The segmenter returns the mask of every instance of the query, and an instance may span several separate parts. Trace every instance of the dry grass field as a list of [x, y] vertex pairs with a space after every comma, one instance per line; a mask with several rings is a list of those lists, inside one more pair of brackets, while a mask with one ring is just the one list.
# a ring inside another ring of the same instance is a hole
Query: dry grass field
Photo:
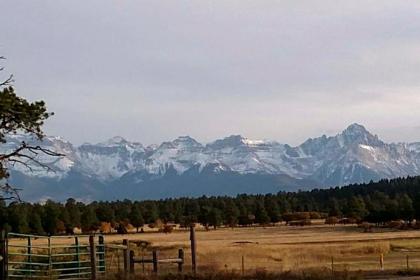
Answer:
[[[383, 254], [384, 270], [403, 271], [407, 270], [407, 256], [410, 270], [420, 270], [420, 231], [412, 230], [395, 230], [378, 228], [369, 233], [365, 233], [362, 229], [352, 225], [323, 225], [321, 221], [317, 224], [303, 227], [297, 227], [281, 225], [273, 227], [223, 228], [207, 231], [199, 227], [196, 232], [198, 266], [199, 272], [242, 272], [242, 257], [244, 261], [245, 272], [265, 271], [274, 272], [318, 270], [331, 270], [333, 258], [335, 271], [380, 271], [380, 255]], [[176, 257], [178, 249], [183, 248], [185, 252], [186, 262], [185, 271], [190, 271], [190, 252], [189, 231], [179, 229], [167, 234], [149, 230], [144, 233], [136, 233], [124, 235], [105, 235], [105, 244], [121, 244], [123, 239], [130, 239], [136, 257], [150, 258], [152, 249], [157, 248], [161, 257]], [[107, 252], [107, 265], [109, 270], [114, 271], [122, 268], [122, 251], [110, 249]], [[69, 244], [74, 240], [73, 236], [54, 239], [54, 244]], [[176, 272], [176, 265], [163, 265], [159, 269], [163, 272]], [[16, 244], [20, 243], [25, 244], [25, 240], [13, 239], [9, 242]], [[136, 272], [141, 273], [143, 269], [142, 265], [136, 264]], [[151, 265], [146, 264], [143, 270], [147, 273], [151, 271]], [[34, 244], [45, 241], [40, 240], [34, 240]], [[146, 247], [138, 246], [147, 243]], [[82, 243], [88, 241], [81, 238]]]
[[[246, 271], [264, 270], [277, 272], [290, 270], [295, 271], [311, 269], [331, 269], [333, 259], [334, 269], [338, 271], [347, 270], [351, 271], [366, 270], [380, 270], [380, 254], [384, 255], [384, 270], [405, 270], [407, 266], [407, 255], [410, 269], [420, 269], [420, 231], [409, 230], [403, 231], [384, 229], [377, 229], [370, 233], [364, 233], [362, 229], [352, 226], [337, 225], [333, 226], [319, 224], [305, 227], [275, 226], [277, 227], [224, 228], [209, 231], [197, 230], [197, 240], [198, 266], [201, 271], [241, 271], [243, 258]], [[189, 264], [189, 231], [176, 231], [169, 234], [148, 232], [143, 234], [111, 235], [105, 237], [108, 243], [120, 243], [124, 237], [136, 243], [143, 241], [151, 242], [147, 248], [135, 247], [136, 256], [143, 255], [149, 258], [151, 248], [159, 248], [161, 256], [175, 257], [179, 248], [184, 248], [186, 252], [187, 264]], [[146, 266], [146, 271], [151, 268]]]

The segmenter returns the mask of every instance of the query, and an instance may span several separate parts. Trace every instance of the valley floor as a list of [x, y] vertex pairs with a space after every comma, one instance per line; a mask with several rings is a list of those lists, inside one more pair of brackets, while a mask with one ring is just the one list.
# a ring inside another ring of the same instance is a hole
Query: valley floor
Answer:
[[[370, 233], [364, 233], [362, 229], [355, 226], [345, 226], [341, 225], [329, 226], [320, 224], [304, 227], [292, 227], [283, 225], [274, 227], [226, 228], [208, 231], [202, 230], [197, 231], [197, 242], [198, 266], [201, 271], [213, 271], [217, 270], [232, 271], [241, 271], [243, 266], [246, 271], [264, 270], [276, 272], [291, 270], [296, 271], [310, 269], [333, 269], [337, 271], [355, 271], [362, 270], [381, 271], [380, 259], [383, 254], [383, 270], [407, 270], [407, 259], [409, 270], [420, 269], [420, 231], [413, 230], [401, 231], [385, 229], [375, 229]], [[170, 234], [158, 233], [150, 233], [122, 235], [106, 235], [106, 242], [121, 242], [122, 238], [127, 238], [134, 242], [142, 240], [150, 242], [150, 246], [159, 248], [161, 255], [174, 256], [178, 248], [186, 249], [187, 264], [189, 264], [189, 231], [176, 231]], [[143, 254], [146, 256], [151, 253], [136, 247], [136, 256]]]
[[[412, 276], [420, 272], [420, 230], [396, 230], [376, 228], [372, 232], [368, 233], [354, 225], [325, 225], [320, 221], [314, 225], [302, 227], [280, 225], [273, 227], [223, 228], [207, 231], [201, 227], [196, 230], [197, 248], [197, 260], [199, 273], [218, 272], [244, 274], [250, 275], [257, 272], [282, 273], [289, 271], [296, 273], [305, 273], [305, 271], [321, 271], [330, 275], [333, 271], [338, 274], [347, 272], [356, 273], [360, 271], [366, 272], [370, 275], [403, 275]], [[151, 249], [159, 249], [159, 258], [172, 258], [177, 256], [178, 249], [183, 248], [185, 252], [186, 264], [183, 271], [191, 272], [191, 261], [189, 231], [180, 229], [167, 234], [149, 230], [144, 233], [135, 233], [123, 235], [113, 234], [105, 236], [105, 244], [121, 244], [123, 239], [129, 239], [136, 257], [151, 258]], [[120, 250], [108, 248], [106, 252], [107, 270], [111, 273], [123, 270], [123, 258]], [[176, 273], [178, 266], [171, 264], [160, 264], [159, 269], [160, 273]], [[144, 267], [137, 263], [135, 269], [138, 274], [150, 274], [153, 266], [147, 263]], [[71, 236], [54, 239], [55, 244], [69, 244], [75, 240]], [[14, 239], [9, 242], [26, 244], [24, 239]], [[34, 239], [34, 245], [42, 241]], [[149, 244], [143, 248], [141, 244]]]

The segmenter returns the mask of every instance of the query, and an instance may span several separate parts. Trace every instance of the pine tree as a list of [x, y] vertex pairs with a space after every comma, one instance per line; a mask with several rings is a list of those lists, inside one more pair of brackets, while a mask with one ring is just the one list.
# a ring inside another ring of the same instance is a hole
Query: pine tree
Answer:
[[261, 202], [257, 204], [257, 205], [255, 213], [255, 221], [260, 224], [263, 225], [267, 224], [270, 222], [270, 218], [262, 202]]
[[252, 224], [253, 221], [251, 221], [249, 212], [247, 208], [242, 201], [239, 205], [239, 210], [238, 223], [239, 225], [246, 226]]
[[411, 221], [414, 217], [414, 213], [413, 202], [410, 197], [406, 194], [403, 194], [397, 197], [399, 208], [398, 206], [399, 214], [398, 216], [402, 218], [407, 221]]
[[144, 218], [146, 222], [148, 224], [156, 222], [159, 218], [158, 208], [157, 207], [156, 203], [151, 201], [147, 203], [146, 210], [144, 213]]
[[416, 194], [413, 200], [413, 204], [414, 218], [419, 221], [420, 221], [420, 193]]
[[216, 208], [212, 208], [209, 212], [208, 215], [208, 221], [209, 225], [214, 227], [214, 229], [215, 229], [221, 225], [222, 221], [222, 214], [220, 210]]
[[68, 208], [62, 207], [60, 204], [60, 213], [58, 218], [63, 224], [64, 225], [60, 228], [61, 232], [63, 227], [64, 227], [64, 231], [67, 232], [72, 232], [74, 226], [71, 222], [70, 215], [67, 209]]
[[73, 227], [81, 227], [81, 219], [80, 204], [78, 205], [74, 199], [70, 198], [71, 199], [68, 199], [65, 205], [66, 210], [67, 210], [69, 217], [69, 224]]
[[129, 215], [129, 219], [131, 224], [135, 227], [136, 227], [136, 231], [139, 232], [139, 228], [144, 226], [144, 219], [138, 205], [134, 204]]
[[271, 223], [275, 223], [279, 222], [281, 218], [280, 209], [278, 204], [274, 197], [270, 196], [269, 197], [265, 199], [265, 208], [270, 219]]
[[30, 214], [29, 217], [29, 224], [30, 230], [32, 234], [44, 235], [45, 233], [45, 232], [42, 225], [41, 215], [34, 209], [33, 209]]
[[238, 222], [239, 211], [237, 207], [234, 202], [230, 199], [226, 202], [226, 203], [224, 211], [224, 224], [229, 226], [232, 227], [236, 226]]
[[332, 217], [339, 217], [343, 214], [342, 213], [338, 200], [335, 198], [331, 198], [329, 204], [329, 216]]
[[45, 205], [44, 208], [44, 215], [42, 219], [43, 223], [43, 227], [46, 232], [51, 235], [56, 234], [57, 232], [57, 227], [59, 219], [60, 211], [59, 205], [56, 203], [50, 200], [48, 200]]
[[352, 196], [349, 201], [348, 203], [347, 210], [348, 214], [347, 212], [349, 218], [355, 218], [356, 220], [360, 220], [364, 219], [367, 214], [367, 211], [365, 203], [362, 197], [358, 196]]
[[[114, 223], [115, 221], [115, 213], [112, 207], [107, 203], [101, 203], [103, 204], [98, 204], [96, 210], [96, 215], [99, 220], [99, 221], [104, 222]], [[128, 213], [122, 218], [125, 219], [128, 217]]]
[[95, 210], [92, 206], [86, 206], [82, 214], [81, 221], [82, 232], [89, 232], [95, 230], [97, 230], [99, 226], [99, 222], [96, 215]]
[[30, 231], [29, 225], [28, 222], [28, 214], [27, 207], [25, 204], [17, 203], [12, 203], [8, 210], [8, 220], [11, 227], [12, 231], [19, 233], [29, 233]]

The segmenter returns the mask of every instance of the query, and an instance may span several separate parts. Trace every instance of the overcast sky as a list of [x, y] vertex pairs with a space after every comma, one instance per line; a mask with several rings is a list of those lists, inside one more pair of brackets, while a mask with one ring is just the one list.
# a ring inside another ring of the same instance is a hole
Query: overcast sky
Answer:
[[172, 139], [180, 135], [189, 135], [203, 142], [234, 134], [240, 134], [253, 139], [273, 139], [283, 143], [298, 144], [309, 137], [334, 134], [354, 122], [359, 122], [386, 141], [420, 141], [420, 1], [337, 1], [274, 1], [264, 0], [210, 1], [68, 0], [33, 1], [21, 0], [3, 0], [1, 5], [0, 28], [0, 55], [7, 56], [6, 71], [15, 75], [15, 86], [19, 94], [31, 100], [43, 99], [56, 114], [46, 125], [46, 133], [62, 136], [76, 143], [102, 141], [116, 135], [148, 144]]

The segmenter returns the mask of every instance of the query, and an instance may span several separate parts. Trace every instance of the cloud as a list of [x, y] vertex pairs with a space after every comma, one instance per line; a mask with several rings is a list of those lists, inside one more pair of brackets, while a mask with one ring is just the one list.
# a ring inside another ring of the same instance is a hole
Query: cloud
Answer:
[[[8, 57], [7, 69], [15, 74], [17, 91], [31, 99], [44, 99], [56, 115], [47, 125], [48, 133], [62, 135], [76, 142], [99, 141], [105, 137], [120, 134], [144, 142], [157, 142], [183, 134], [190, 134], [205, 141], [233, 133], [240, 133], [257, 138], [273, 138], [283, 142], [298, 143], [306, 138], [327, 131], [336, 131], [355, 121], [363, 123], [374, 130], [385, 131], [384, 127], [414, 126], [420, 122], [420, 116], [415, 109], [420, 104], [416, 94], [420, 87], [418, 77], [420, 66], [420, 5], [418, 1], [309, 1], [180, 1], [172, 2], [156, 0], [150, 1], [97, 0], [93, 1], [43, 1], [6, 0], [2, 5], [3, 15], [0, 19], [0, 28], [2, 32], [1, 54]], [[392, 132], [386, 130], [386, 139], [394, 139]], [[420, 138], [420, 132], [413, 132], [416, 137]]]

